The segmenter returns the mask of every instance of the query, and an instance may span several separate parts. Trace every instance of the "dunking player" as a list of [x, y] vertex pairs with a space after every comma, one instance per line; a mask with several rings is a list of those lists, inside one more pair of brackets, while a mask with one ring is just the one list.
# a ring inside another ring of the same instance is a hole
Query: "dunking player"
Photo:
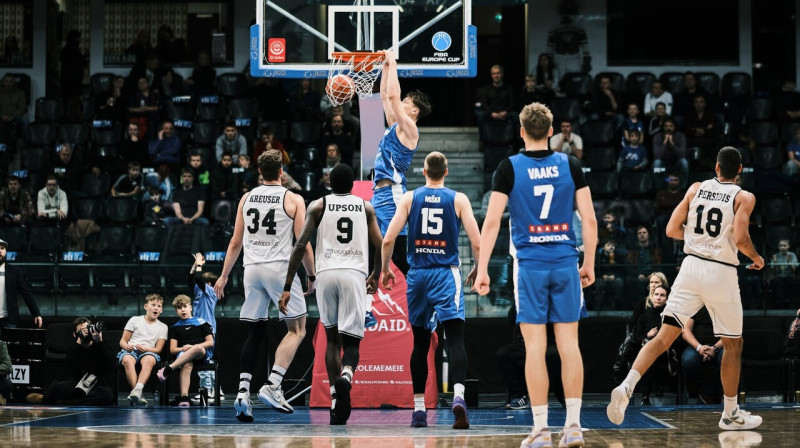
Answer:
[[[411, 91], [401, 101], [401, 91], [397, 73], [397, 64], [392, 51], [386, 50], [380, 85], [380, 93], [386, 120], [389, 126], [379, 144], [378, 151], [374, 166], [373, 195], [371, 202], [375, 210], [381, 234], [385, 234], [391, 220], [396, 210], [398, 201], [407, 190], [405, 173], [410, 166], [419, 141], [419, 133], [415, 122], [431, 113], [431, 108], [427, 95], [418, 91]], [[410, 268], [406, 258], [406, 230], [402, 229], [398, 238], [398, 249], [394, 254], [392, 260], [405, 276]], [[375, 320], [369, 312], [367, 318], [368, 325]]]
[[[351, 413], [350, 397], [353, 375], [359, 360], [359, 346], [365, 330], [363, 317], [366, 310], [366, 295], [375, 293], [379, 274], [381, 236], [373, 208], [361, 198], [351, 195], [354, 177], [352, 169], [345, 164], [338, 164], [330, 172], [330, 183], [333, 193], [310, 204], [305, 225], [296, 243], [289, 262], [283, 294], [279, 303], [280, 309], [286, 311], [296, 299], [290, 292], [300, 260], [304, 256], [308, 242], [316, 230], [317, 299], [321, 321], [326, 330], [327, 346], [325, 358], [327, 371], [331, 387], [332, 404], [330, 414], [330, 425], [345, 425]], [[368, 238], [376, 248], [375, 267], [372, 275], [368, 279]]]
[[[455, 385], [452, 411], [455, 417], [454, 429], [469, 429], [464, 392], [467, 357], [464, 345], [464, 302], [461, 280], [458, 245], [460, 220], [471, 242], [474, 257], [478, 258], [480, 233], [469, 200], [465, 195], [444, 187], [444, 179], [447, 174], [447, 159], [441, 152], [432, 152], [425, 158], [424, 171], [426, 185], [403, 195], [383, 240], [382, 263], [382, 285], [390, 290], [394, 279], [390, 265], [397, 237], [408, 221], [408, 262], [411, 267], [407, 275], [408, 318], [412, 328], [414, 343], [410, 363], [414, 396], [414, 409], [411, 427], [427, 427], [427, 418], [424, 397], [428, 369], [427, 360], [431, 331], [429, 324], [435, 311], [444, 328]], [[474, 268], [467, 277], [467, 284], [472, 285], [476, 272]]]
[[[525, 341], [527, 355], [525, 369], [534, 422], [533, 432], [521, 443], [522, 447], [552, 447], [547, 420], [548, 378], [545, 357], [547, 341], [546, 324], [552, 321], [562, 366], [562, 377], [567, 413], [563, 434], [559, 446], [584, 446], [584, 441], [579, 422], [583, 381], [583, 366], [578, 344], [578, 320], [585, 315], [585, 307], [581, 288], [594, 283], [594, 263], [597, 240], [597, 226], [589, 189], [584, 178], [580, 163], [574, 157], [548, 150], [547, 140], [552, 134], [552, 114], [543, 104], [533, 102], [520, 112], [521, 136], [525, 144], [525, 151], [501, 162], [495, 174], [493, 189], [481, 236], [481, 254], [475, 288], [482, 296], [489, 292], [488, 262], [497, 237], [502, 214], [507, 204], [510, 210], [512, 250], [514, 255], [515, 297], [518, 321]], [[584, 247], [583, 265], [578, 269], [579, 254], [571, 223], [575, 205], [582, 219], [582, 232]]]
[[722, 430], [742, 430], [755, 428], [761, 424], [762, 418], [740, 409], [737, 402], [742, 344], [743, 315], [736, 268], [738, 264], [737, 249], [754, 262], [747, 269], [761, 270], [765, 262], [753, 246], [748, 230], [750, 215], [755, 205], [755, 197], [732, 182], [742, 169], [740, 152], [732, 147], [724, 147], [719, 151], [715, 169], [717, 177], [691, 186], [680, 204], [675, 208], [666, 228], [667, 236], [685, 241], [684, 250], [687, 255], [682, 264], [666, 306], [662, 314], [663, 325], [655, 338], [643, 346], [625, 380], [613, 390], [607, 412], [609, 420], [616, 424], [621, 424], [630, 397], [638, 381], [658, 356], [664, 352], [681, 333], [684, 323], [705, 305], [712, 318], [715, 337], [722, 339], [724, 350], [720, 372], [724, 395], [724, 408], [719, 424]]
[[[253, 422], [252, 407], [250, 400], [250, 384], [262, 339], [266, 332], [270, 300], [277, 304], [280, 297], [294, 237], [299, 235], [304, 224], [306, 211], [303, 198], [281, 186], [282, 156], [278, 150], [269, 150], [258, 157], [258, 169], [264, 179], [264, 184], [253, 189], [240, 200], [236, 218], [234, 232], [227, 251], [222, 272], [214, 287], [216, 294], [221, 298], [231, 270], [241, 251], [244, 247], [244, 276], [243, 280], [245, 300], [240, 312], [240, 320], [248, 322], [248, 335], [241, 350], [239, 392], [235, 401], [236, 419], [245, 422]], [[305, 333], [307, 311], [299, 278], [294, 277], [291, 286], [291, 293], [296, 298], [289, 307], [280, 310], [280, 319], [286, 323], [288, 331], [276, 350], [275, 361], [267, 383], [259, 391], [258, 396], [261, 401], [284, 413], [292, 413], [293, 409], [283, 397], [281, 382]], [[314, 290], [314, 264], [310, 244], [305, 249], [303, 261], [309, 280], [307, 295]]]

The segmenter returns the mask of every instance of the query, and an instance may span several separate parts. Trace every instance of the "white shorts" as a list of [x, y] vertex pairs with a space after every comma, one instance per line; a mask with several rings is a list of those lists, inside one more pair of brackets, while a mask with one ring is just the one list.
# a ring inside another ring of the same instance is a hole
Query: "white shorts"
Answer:
[[[245, 299], [240, 311], [240, 320], [256, 322], [268, 320], [268, 312], [270, 301], [277, 305], [282, 293], [288, 267], [288, 263], [278, 262], [253, 264], [245, 266], [243, 282]], [[307, 311], [305, 299], [299, 278], [295, 275], [290, 293], [287, 314], [279, 312], [280, 319], [296, 319], [306, 315]]]
[[699, 258], [694, 256], [687, 256], [682, 263], [661, 317], [670, 316], [677, 320], [682, 328], [687, 320], [695, 315], [703, 306], [707, 308], [713, 323], [715, 337], [725, 337], [736, 338], [742, 336], [743, 314], [738, 281], [737, 268], [732, 266]]
[[317, 273], [316, 294], [321, 321], [326, 328], [337, 326], [339, 334], [345, 334], [363, 340], [366, 308], [366, 276], [362, 272], [351, 269], [331, 269]]

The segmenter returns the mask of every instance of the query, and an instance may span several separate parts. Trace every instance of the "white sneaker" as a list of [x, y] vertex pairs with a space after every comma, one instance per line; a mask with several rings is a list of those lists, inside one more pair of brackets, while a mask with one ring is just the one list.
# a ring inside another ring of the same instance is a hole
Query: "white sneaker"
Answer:
[[607, 407], [607, 417], [613, 424], [620, 425], [624, 422], [625, 411], [629, 403], [630, 397], [632, 393], [625, 384], [622, 384], [612, 390], [610, 403]]
[[564, 448], [581, 447], [585, 445], [585, 442], [580, 425], [573, 424], [568, 427], [565, 427], [562, 432], [562, 436], [559, 443], [559, 448]]
[[283, 413], [293, 413], [293, 408], [285, 399], [280, 385], [274, 386], [265, 384], [259, 391], [258, 397], [263, 403], [268, 405]]
[[751, 415], [751, 413], [743, 410], [738, 405], [730, 417], [723, 411], [719, 424], [719, 428], [725, 430], [746, 430], [758, 427], [762, 422], [762, 417], [755, 415]]
[[147, 406], [148, 402], [142, 395], [142, 390], [138, 389], [133, 389], [127, 398], [132, 406], [140, 405]]
[[551, 434], [548, 428], [544, 428], [536, 433], [529, 434], [527, 438], [522, 441], [519, 448], [552, 448]]
[[236, 415], [236, 419], [243, 422], [253, 422], [252, 404], [248, 393], [242, 392], [238, 394], [234, 404]]

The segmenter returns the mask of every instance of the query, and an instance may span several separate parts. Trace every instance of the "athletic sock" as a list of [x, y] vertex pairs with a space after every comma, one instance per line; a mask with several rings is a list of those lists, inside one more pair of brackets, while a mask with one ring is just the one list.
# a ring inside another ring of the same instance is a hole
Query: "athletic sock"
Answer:
[[281, 383], [286, 372], [286, 369], [282, 367], [274, 364], [271, 373], [268, 379], [269, 383], [274, 386], [279, 386]]
[[738, 405], [736, 396], [732, 397], [724, 396], [724, 411], [727, 416], [732, 416]]
[[336, 393], [335, 388], [334, 386], [330, 386], [330, 392], [332, 399], [331, 405], [331, 409], [333, 409], [335, 408], [336, 400]]
[[457, 397], [464, 399], [465, 386], [463, 384], [457, 383], [453, 385], [454, 394], [454, 398]]
[[139, 391], [143, 390], [144, 384], [142, 383], [137, 383], [134, 389]]
[[352, 383], [353, 371], [351, 367], [344, 367], [342, 371], [341, 378], [345, 378], [348, 382]]
[[423, 395], [422, 397], [414, 397], [414, 411], [426, 411], [425, 403], [425, 399]]
[[566, 416], [565, 427], [568, 427], [574, 424], [580, 425], [580, 412], [582, 403], [582, 399], [578, 398], [565, 398], [566, 408]]
[[249, 393], [250, 389], [250, 383], [252, 378], [252, 374], [248, 373], [241, 373], [240, 376], [239, 389], [239, 393]]
[[533, 420], [534, 424], [533, 429], [533, 433], [537, 433], [543, 429], [548, 427], [548, 405], [542, 405], [540, 406], [531, 406], [533, 416]]
[[632, 393], [634, 390], [638, 382], [641, 378], [641, 374], [637, 371], [635, 369], [631, 369], [622, 384], [627, 387], [629, 392]]

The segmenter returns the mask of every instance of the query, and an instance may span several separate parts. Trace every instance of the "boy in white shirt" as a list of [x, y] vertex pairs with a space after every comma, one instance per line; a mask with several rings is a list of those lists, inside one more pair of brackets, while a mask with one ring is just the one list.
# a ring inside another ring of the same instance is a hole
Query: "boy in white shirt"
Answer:
[[[147, 406], [147, 401], [142, 395], [144, 383], [148, 380], [156, 363], [160, 361], [160, 356], [168, 336], [168, 326], [157, 319], [163, 311], [163, 297], [158, 294], [150, 294], [145, 299], [145, 315], [131, 317], [127, 323], [119, 343], [121, 350], [117, 356], [118, 362], [124, 366], [127, 380], [132, 390], [128, 397], [131, 405], [141, 404]], [[136, 368], [138, 362], [142, 367], [137, 377]]]

